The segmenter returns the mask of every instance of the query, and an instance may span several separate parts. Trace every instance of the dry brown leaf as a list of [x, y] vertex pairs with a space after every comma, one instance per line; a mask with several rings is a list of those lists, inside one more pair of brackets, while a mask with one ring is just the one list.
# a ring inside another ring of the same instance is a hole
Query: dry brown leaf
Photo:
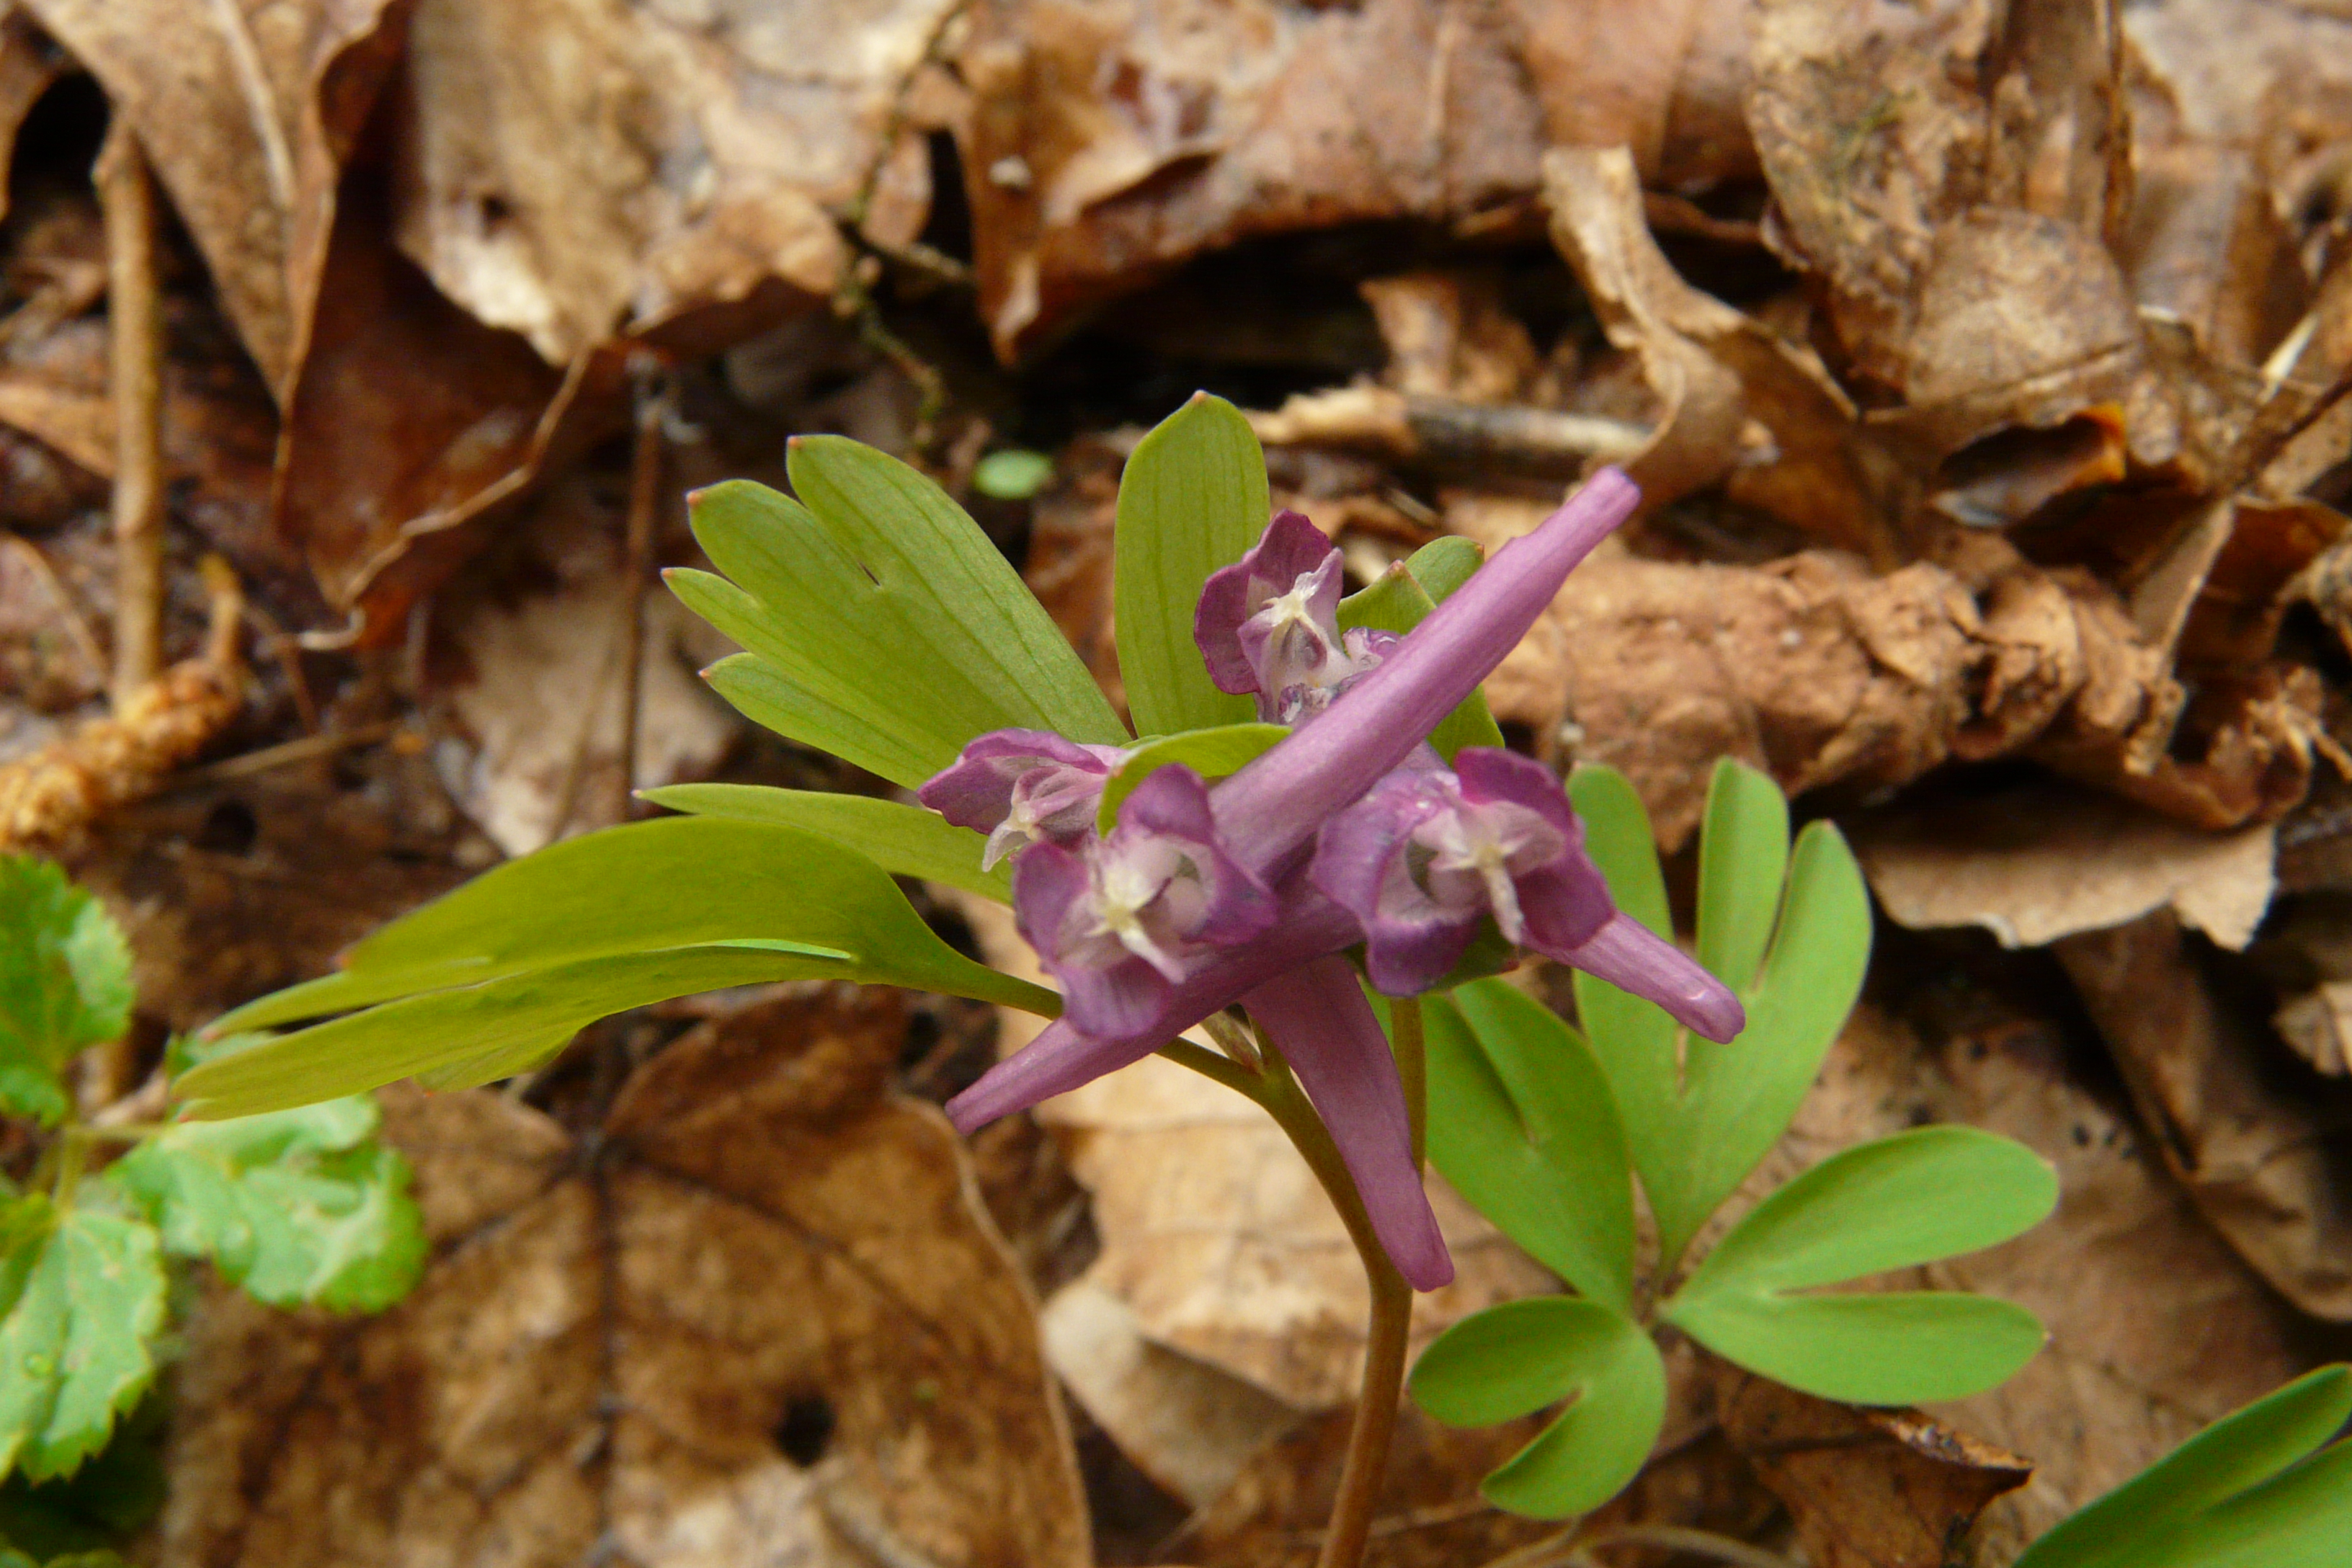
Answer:
[[577, 450], [609, 423], [619, 364], [615, 355], [587, 355], [565, 377], [551, 370], [517, 336], [484, 326], [452, 303], [392, 247], [382, 206], [364, 190], [353, 192], [334, 231], [312, 347], [288, 402], [275, 500], [278, 531], [300, 550], [330, 605], [353, 616], [353, 636], [379, 642], [401, 636], [407, 610], [484, 542], [483, 522], [522, 495], [553, 460]]
[[1789, 1508], [1812, 1568], [1947, 1568], [1959, 1542], [1991, 1500], [2026, 1483], [2032, 1462], [1909, 1410], [1866, 1410], [1823, 1401], [1718, 1363], [1717, 1407], [1727, 1438]]
[[1525, 204], [1536, 190], [1539, 153], [1553, 144], [1631, 145], [1646, 171], [1690, 189], [1753, 171], [1753, 159], [1735, 110], [1740, 78], [1741, 0], [1559, 5], [1527, 0], [1471, 11], [1420, 0], [1371, 0], [1364, 6], [1297, 8], [1258, 0], [1190, 0], [1136, 7], [1115, 0], [988, 0], [956, 58], [974, 100], [960, 137], [974, 218], [982, 314], [1003, 354], [1030, 348], [1081, 304], [1145, 284], [1196, 254], [1249, 236], [1387, 217], [1481, 222]]
[[129, 117], [174, 207], [206, 258], [226, 312], [281, 404], [290, 395], [321, 281], [341, 164], [399, 51], [398, 28], [384, 26], [389, 0], [305, 0], [292, 5], [243, 0], [20, 0], [100, 80], [116, 108]]
[[[625, 598], [621, 521], [597, 503], [587, 481], [576, 476], [559, 482], [518, 529], [517, 549], [500, 557], [498, 570], [478, 573], [436, 603], [435, 629], [456, 673], [445, 696], [453, 731], [436, 750], [436, 760], [454, 800], [509, 855], [524, 855], [572, 832], [606, 826], [601, 813], [620, 784]], [[628, 788], [646, 788], [709, 773], [736, 742], [740, 723], [692, 672], [719, 655], [706, 641], [695, 658], [697, 620], [668, 595], [654, 592], [637, 608], [644, 620], [635, 752]]]
[[1776, 203], [1774, 236], [1787, 257], [1821, 282], [1837, 353], [1854, 380], [1895, 405], [1873, 411], [1873, 428], [1927, 467], [2003, 429], [2053, 430], [2095, 405], [2121, 408], [2132, 456], [2147, 465], [2169, 461], [2179, 448], [2179, 416], [2153, 368], [2130, 291], [2110, 247], [2122, 238], [2130, 175], [2120, 40], [2097, 7], [2051, 3], [2000, 7], [1962, 0], [1917, 8], [1839, 0], [1766, 0], [1758, 7], [1747, 112]]
[[1648, 445], [1623, 464], [1643, 487], [1644, 506], [1656, 507], [1720, 481], [1732, 500], [1749, 504], [1828, 543], [1892, 559], [1882, 505], [1862, 467], [1865, 459], [1852, 405], [1814, 361], [1751, 319], [1683, 282], [1650, 237], [1635, 165], [1624, 149], [1559, 149], [1544, 160], [1544, 190], [1555, 243], [1570, 262], [1612, 343], [1637, 356], [1661, 409]]
[[2063, 784], [2037, 783], [1976, 798], [1925, 800], [1849, 822], [1846, 828], [1884, 911], [1914, 930], [1978, 924], [2008, 947], [2038, 947], [2072, 933], [2121, 925], [2165, 906], [2226, 948], [2244, 949], [2272, 900], [2275, 826], [2266, 824], [2223, 835], [2201, 833], [2126, 802]]
[[399, 242], [446, 293], [487, 324], [520, 332], [551, 362], [562, 365], [618, 333], [644, 334], [706, 310], [777, 315], [829, 297], [849, 256], [832, 215], [852, 213], [866, 196], [898, 132], [902, 93], [955, 7], [952, 0], [894, 0], [884, 5], [725, 4], [651, 9], [575, 0], [484, 6], [467, 0], [420, 0], [411, 21], [407, 112], [400, 150]]
[[173, 1433], [163, 1561], [173, 1568], [460, 1561], [562, 1568], [602, 1557], [658, 1568], [922, 1562], [1019, 1568], [1084, 1568], [1087, 1529], [1071, 1447], [1038, 1355], [1034, 1309], [1010, 1257], [980, 1209], [956, 1138], [935, 1110], [886, 1091], [903, 1027], [895, 999], [839, 987], [756, 1005], [698, 1028], [636, 1072], [597, 1132], [575, 1142], [544, 1116], [488, 1091], [387, 1097], [387, 1137], [413, 1161], [436, 1256], [415, 1293], [388, 1314], [354, 1322], [289, 1318], [221, 1293], [197, 1317]]
[[2344, 1114], [2352, 1105], [2340, 1085], [2323, 1085], [2293, 1063], [2197, 952], [2167, 911], [2114, 930], [2069, 937], [2055, 948], [2120, 1066], [2142, 1114], [2158, 1131], [2158, 1146], [2215, 1226], [2284, 1294], [2309, 1313], [2337, 1321], [2352, 1321], [2352, 1148], [2343, 1135]]

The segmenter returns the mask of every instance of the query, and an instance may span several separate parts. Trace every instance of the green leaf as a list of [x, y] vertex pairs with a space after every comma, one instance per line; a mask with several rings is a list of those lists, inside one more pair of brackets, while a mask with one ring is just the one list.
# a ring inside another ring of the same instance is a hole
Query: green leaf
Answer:
[[1270, 500], [1263, 450], [1243, 415], [1225, 399], [1200, 392], [1143, 438], [1125, 467], [1118, 496], [1114, 571], [1114, 617], [1120, 671], [1131, 712], [1140, 733], [1171, 734], [1248, 721], [1255, 710], [1250, 698], [1223, 693], [1213, 685], [1193, 637], [1193, 620], [1202, 585], [1213, 572], [1234, 563], [1257, 543], [1271, 518]]
[[711, 684], [757, 721], [911, 787], [946, 767], [972, 736], [998, 728], [1046, 728], [1086, 741], [1116, 743], [1126, 732], [1068, 645], [986, 536], [936, 485], [896, 459], [836, 437], [795, 438], [789, 468], [802, 502], [744, 480], [698, 491], [693, 502], [694, 531], [724, 578], [688, 571], [667, 574], [679, 598], [749, 651], [713, 668]]
[[154, 1135], [107, 1169], [106, 1178], [154, 1223], [168, 1251], [212, 1259], [227, 1281], [271, 1306], [314, 1304], [334, 1310], [378, 1310], [404, 1297], [420, 1272], [426, 1249], [421, 1215], [409, 1194], [410, 1172], [400, 1155], [374, 1139], [381, 1117], [372, 1098], [354, 1096], [290, 1110], [224, 1121], [177, 1123]]
[[1700, 964], [1736, 991], [1752, 987], [1779, 913], [1789, 859], [1790, 835], [1788, 804], [1772, 779], [1760, 772], [1727, 757], [1718, 761], [1710, 784], [1700, 854], [1698, 910]]
[[166, 1480], [162, 1451], [167, 1421], [166, 1401], [152, 1392], [115, 1426], [109, 1443], [71, 1475], [34, 1483], [19, 1472], [0, 1482], [0, 1541], [41, 1563], [120, 1563], [103, 1549], [133, 1537], [153, 1519], [165, 1500]]
[[[1483, 552], [1469, 540], [1449, 537], [1424, 546], [1404, 563], [1391, 567], [1379, 581], [1341, 601], [1336, 617], [1343, 629], [1364, 628], [1405, 633], [1412, 630], [1483, 561]], [[1475, 690], [1432, 731], [1431, 743], [1450, 762], [1464, 746], [1502, 746], [1506, 742], [1480, 692]]]
[[616, 1011], [698, 991], [779, 979], [838, 978], [979, 997], [1052, 1016], [1058, 997], [957, 954], [919, 919], [889, 875], [864, 857], [794, 826], [716, 817], [677, 817], [635, 824], [569, 840], [497, 869], [374, 933], [350, 952], [343, 972], [262, 998], [216, 1021], [215, 1033], [261, 1026], [374, 1007], [198, 1066], [176, 1085], [209, 1118], [289, 1109], [428, 1072], [443, 1086], [506, 1075], [551, 1053], [585, 1023]]
[[36, 1480], [70, 1473], [105, 1444], [119, 1414], [130, 1408], [146, 1389], [155, 1370], [150, 1342], [163, 1324], [166, 1283], [154, 1231], [142, 1222], [79, 1209], [61, 1212], [43, 1194], [18, 1197], [0, 1218], [0, 1475], [13, 1468]]
[[1722, 1239], [1660, 1311], [1662, 1316], [1729, 1360], [1808, 1393], [1854, 1403], [1895, 1404], [1965, 1396], [1999, 1384], [2039, 1350], [2040, 1324], [2021, 1308], [1976, 1297], [1941, 1292], [1817, 1297], [1787, 1294], [1946, 1258], [1998, 1244], [2041, 1222], [2056, 1204], [2056, 1177], [2045, 1161], [2012, 1141], [1967, 1126], [1934, 1126], [1869, 1142], [1832, 1156], [1770, 1194]]
[[346, 953], [342, 972], [258, 999], [215, 1021], [215, 1034], [314, 1017], [443, 987], [472, 984], [561, 963], [721, 944], [830, 960], [850, 966], [849, 978], [975, 996], [1029, 1008], [1046, 994], [956, 954], [921, 922], [888, 874], [862, 856], [803, 830], [781, 824], [705, 816], [654, 819], [572, 838], [495, 869], [370, 935]]
[[1181, 763], [1210, 781], [1231, 775], [1286, 738], [1291, 732], [1286, 725], [1247, 722], [1150, 738], [1134, 749], [1108, 780], [1098, 811], [1097, 828], [1106, 833], [1115, 826], [1119, 805], [1150, 773], [1164, 766]]
[[119, 1037], [127, 1026], [135, 994], [131, 977], [131, 954], [120, 930], [93, 896], [73, 884], [55, 864], [26, 857], [0, 854], [0, 1109], [55, 1123], [69, 1108], [58, 1074], [65, 1063], [84, 1047]]
[[1631, 1303], [1634, 1233], [1626, 1152], [1604, 1079], [1580, 1036], [1548, 1009], [1501, 980], [1481, 980], [1425, 1002], [1430, 1157], [1451, 1184], [1524, 1249], [1585, 1296], [1622, 1310]]
[[2343, 1543], [2352, 1539], [2352, 1447], [2340, 1443], [2315, 1461], [2305, 1462], [2352, 1419], [2352, 1367], [2337, 1364], [2319, 1369], [2210, 1426], [2135, 1479], [2063, 1521], [2039, 1540], [2018, 1560], [2017, 1568], [2167, 1568], [2243, 1563], [2250, 1568], [2319, 1568], [2345, 1562]]
[[1412, 1370], [1408, 1387], [1416, 1403], [1438, 1420], [1457, 1426], [1489, 1425], [1523, 1415], [1563, 1400], [1572, 1401], [1559, 1419], [1484, 1481], [1481, 1492], [1504, 1510], [1541, 1518], [1563, 1518], [1595, 1509], [1632, 1481], [1651, 1452], [1663, 1424], [1666, 1394], [1664, 1366], [1651, 1340], [1631, 1318], [1596, 1302], [1564, 1297], [1540, 1297], [1503, 1304], [1464, 1320], [1433, 1340]]
[[779, 824], [805, 830], [856, 852], [891, 874], [941, 882], [1003, 901], [1010, 901], [1009, 866], [985, 872], [980, 868], [986, 840], [982, 835], [948, 823], [935, 812], [886, 799], [821, 792], [723, 784], [689, 784], [641, 791], [641, 797], [665, 808], [694, 815]]
[[[1798, 836], [1785, 891], [1720, 893], [1702, 914], [1700, 950], [1736, 954], [1751, 943], [1755, 903], [1777, 901], [1781, 915], [1754, 983], [1737, 986], [1749, 1013], [1747, 1029], [1728, 1046], [1689, 1036], [1657, 1007], [1580, 972], [1575, 978], [1579, 1013], [1617, 1100], [1633, 1160], [1658, 1223], [1663, 1256], [1675, 1259], [1706, 1219], [1781, 1136], [1857, 996], [1867, 963], [1871, 929], [1868, 898], [1858, 867], [1833, 825], [1817, 821]], [[1663, 935], [1672, 936], [1662, 877], [1645, 813], [1629, 783], [1612, 770], [1589, 766], [1570, 778], [1570, 795], [1588, 831], [1588, 846], [1622, 909]], [[1745, 848], [1717, 853], [1717, 865], [1763, 864], [1769, 857], [1753, 845], [1761, 813], [1739, 801], [1755, 786], [1739, 778], [1717, 819], [1751, 840]], [[1715, 925], [1727, 914], [1741, 934], [1725, 935]]]

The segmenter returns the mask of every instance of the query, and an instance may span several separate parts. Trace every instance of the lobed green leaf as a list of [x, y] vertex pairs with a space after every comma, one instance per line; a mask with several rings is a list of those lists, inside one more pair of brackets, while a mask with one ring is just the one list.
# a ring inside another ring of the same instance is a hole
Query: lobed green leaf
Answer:
[[894, 458], [836, 437], [796, 437], [788, 464], [800, 501], [749, 481], [730, 481], [697, 493], [692, 506], [695, 534], [723, 575], [676, 571], [667, 579], [682, 601], [748, 650], [710, 671], [713, 687], [757, 721], [911, 787], [946, 767], [972, 736], [999, 728], [1049, 728], [1087, 742], [1117, 742], [1126, 732], [1071, 648], [986, 535], [934, 483]]
[[1114, 620], [1120, 670], [1131, 714], [1142, 734], [1169, 734], [1246, 722], [1255, 711], [1250, 698], [1222, 693], [1212, 681], [1193, 637], [1193, 620], [1202, 585], [1213, 572], [1234, 563], [1257, 543], [1271, 518], [1271, 506], [1263, 450], [1243, 414], [1225, 399], [1199, 392], [1145, 437], [1126, 463], [1118, 495], [1114, 552]]
[[[1735, 985], [1748, 1011], [1748, 1027], [1728, 1046], [1689, 1036], [1657, 1007], [1580, 972], [1574, 979], [1580, 1014], [1618, 1100], [1633, 1161], [1658, 1223], [1664, 1256], [1672, 1260], [1784, 1132], [1856, 998], [1867, 963], [1871, 929], [1868, 896], [1858, 867], [1833, 825], [1817, 821], [1798, 837], [1785, 888], [1731, 889], [1724, 880], [1740, 868], [1759, 875], [1776, 862], [1768, 837], [1775, 816], [1759, 797], [1770, 783], [1743, 772], [1719, 770], [1710, 801], [1709, 829], [1731, 832], [1734, 845], [1714, 852], [1719, 872], [1712, 899], [1703, 897], [1698, 947], [1729, 967], [1744, 966], [1756, 948], [1763, 908], [1777, 905], [1780, 917], [1753, 982]], [[1622, 909], [1661, 934], [1672, 936], [1663, 881], [1646, 815], [1629, 783], [1612, 770], [1589, 766], [1572, 776], [1570, 786], [1593, 855]]]
[[1809, 1393], [1855, 1403], [1896, 1404], [1965, 1396], [2005, 1381], [2041, 1346], [2042, 1327], [2025, 1310], [1979, 1297], [1941, 1292], [1808, 1297], [1785, 1294], [1956, 1256], [2002, 1242], [2046, 1218], [2058, 1196], [2054, 1173], [2043, 1160], [2013, 1141], [1965, 1126], [1932, 1126], [1870, 1142], [1835, 1154], [1772, 1193], [1723, 1238], [1661, 1310], [1661, 1315], [1729, 1360]]
[[60, 1210], [43, 1194], [16, 1197], [0, 1215], [0, 1475], [13, 1468], [36, 1480], [70, 1473], [105, 1444], [118, 1416], [136, 1402], [153, 1377], [152, 1342], [163, 1324], [166, 1283], [154, 1231], [143, 1222], [80, 1209]]
[[135, 995], [131, 976], [131, 954], [121, 931], [93, 895], [73, 884], [53, 863], [26, 857], [0, 854], [0, 1109], [54, 1123], [70, 1108], [58, 1071], [80, 1049], [119, 1037], [127, 1026]]
[[1458, 1426], [1494, 1425], [1565, 1400], [1571, 1401], [1557, 1421], [1486, 1479], [1480, 1489], [1492, 1502], [1510, 1511], [1542, 1518], [1565, 1518], [1597, 1507], [1632, 1482], [1651, 1452], [1664, 1422], [1666, 1394], [1664, 1365], [1649, 1336], [1626, 1315], [1597, 1302], [1564, 1297], [1538, 1297], [1495, 1307], [1458, 1322], [1433, 1341], [1412, 1369], [1408, 1387], [1416, 1403], [1438, 1420]]
[[104, 1177], [156, 1226], [165, 1249], [182, 1256], [212, 1258], [225, 1279], [257, 1300], [275, 1306], [316, 1305], [333, 1310], [379, 1310], [405, 1296], [421, 1272], [426, 1248], [421, 1214], [409, 1194], [410, 1171], [399, 1154], [374, 1139], [381, 1117], [373, 1099], [357, 1095], [290, 1110], [224, 1121], [178, 1122], [152, 1137], [108, 1168]]
[[1587, 1297], [1623, 1311], [1632, 1300], [1634, 1226], [1625, 1146], [1604, 1079], [1580, 1036], [1546, 1008], [1504, 981], [1490, 979], [1462, 985], [1449, 997], [1426, 998], [1430, 1158], [1450, 1183], [1519, 1246]]

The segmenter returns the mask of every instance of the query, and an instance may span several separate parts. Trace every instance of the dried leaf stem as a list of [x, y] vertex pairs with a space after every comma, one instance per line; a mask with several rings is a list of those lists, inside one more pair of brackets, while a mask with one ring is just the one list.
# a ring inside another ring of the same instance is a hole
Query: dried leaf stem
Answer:
[[114, 417], [116, 466], [113, 487], [117, 605], [111, 694], [118, 710], [160, 671], [163, 597], [162, 416], [163, 330], [156, 268], [156, 216], [152, 184], [143, 153], [126, 118], [117, 110], [92, 171], [105, 221], [109, 286], [110, 390]]

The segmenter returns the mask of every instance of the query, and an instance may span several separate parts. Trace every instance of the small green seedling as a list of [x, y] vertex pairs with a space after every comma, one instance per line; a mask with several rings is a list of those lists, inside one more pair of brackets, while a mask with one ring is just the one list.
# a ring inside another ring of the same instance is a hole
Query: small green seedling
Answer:
[[[129, 948], [121, 931], [91, 896], [43, 860], [0, 855], [0, 1109], [37, 1123], [37, 1159], [23, 1185], [0, 1178], [0, 1475], [37, 1482], [71, 1475], [106, 1446], [117, 1422], [150, 1388], [167, 1318], [166, 1257], [210, 1259], [230, 1282], [269, 1305], [374, 1310], [399, 1300], [416, 1279], [425, 1244], [404, 1161], [376, 1140], [377, 1106], [359, 1097], [234, 1122], [91, 1123], [81, 1120], [66, 1075], [79, 1052], [122, 1037], [134, 1002]], [[93, 1173], [100, 1152], [128, 1143], [122, 1156]], [[170, 1060], [175, 1071], [194, 1059], [177, 1044]], [[207, 1057], [235, 1050], [232, 1038], [207, 1047]]]
[[[1693, 1239], [1783, 1134], [1859, 993], [1871, 942], [1870, 907], [1858, 868], [1833, 826], [1815, 822], [1790, 842], [1787, 804], [1769, 777], [1728, 760], [1714, 774], [1701, 846], [1697, 956], [1747, 1006], [1748, 1026], [1729, 1046], [1694, 1037], [1656, 1007], [1580, 972], [1575, 978], [1581, 1032], [1501, 980], [1480, 980], [1428, 1008], [1431, 1159], [1464, 1195], [1577, 1293], [1506, 1304], [1462, 1321], [1432, 1343], [1412, 1373], [1411, 1393], [1430, 1414], [1454, 1425], [1493, 1424], [1567, 1402], [1562, 1416], [1485, 1482], [1489, 1500], [1514, 1511], [1554, 1519], [1588, 1511], [1629, 1484], [1653, 1448], [1665, 1412], [1664, 1372], [1651, 1334], [1669, 1324], [1734, 1363], [1819, 1396], [1875, 1405], [1959, 1397], [1999, 1384], [2037, 1352], [2043, 1331], [2021, 1307], [1962, 1292], [1818, 1292], [1821, 1289], [1993, 1246], [2046, 1217], [2057, 1197], [2051, 1167], [2017, 1142], [1966, 1126], [1928, 1126], [1834, 1154], [1769, 1195], [1688, 1268]], [[1612, 770], [1585, 768], [1570, 789], [1619, 907], [1662, 933], [1670, 931], [1664, 883], [1647, 818], [1629, 783]], [[1644, 1279], [1637, 1275], [1636, 1181], [1656, 1226], [1659, 1261]]]

